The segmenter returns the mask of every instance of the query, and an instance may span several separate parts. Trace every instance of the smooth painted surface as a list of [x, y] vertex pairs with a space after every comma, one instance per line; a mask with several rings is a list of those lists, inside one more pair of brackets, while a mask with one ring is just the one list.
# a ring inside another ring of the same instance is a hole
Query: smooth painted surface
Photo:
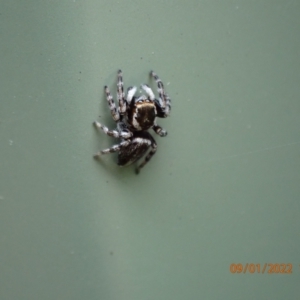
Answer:
[[[299, 57], [300, 1], [190, 1], [186, 3], [179, 1], [12, 1], [0, 3], [1, 60], [0, 147], [0, 299], [129, 299], [296, 299], [299, 294], [299, 232], [300, 112]], [[103, 157], [103, 163], [94, 162], [92, 154], [114, 143], [113, 139], [95, 131], [91, 124], [96, 119], [113, 128], [103, 91], [104, 84], [108, 84], [115, 94], [116, 70], [122, 68], [126, 87], [143, 83], [152, 84], [147, 72], [153, 69], [160, 75], [172, 100], [172, 117], [158, 122], [170, 132], [166, 138], [155, 137], [158, 143], [158, 152], [137, 177], [132, 168], [118, 169], [113, 155]], [[293, 263], [292, 274], [230, 273], [231, 263], [251, 264], [278, 263]]]

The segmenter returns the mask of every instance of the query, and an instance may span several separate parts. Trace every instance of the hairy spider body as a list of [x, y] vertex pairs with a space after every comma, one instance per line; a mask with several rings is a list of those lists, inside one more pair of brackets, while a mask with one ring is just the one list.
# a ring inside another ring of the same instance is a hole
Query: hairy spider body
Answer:
[[[147, 84], [140, 85], [147, 95], [142, 95], [139, 97], [135, 97], [137, 87], [129, 87], [125, 96], [123, 85], [122, 73], [119, 69], [118, 74], [117, 90], [118, 106], [116, 107], [112, 96], [107, 86], [104, 87], [108, 104], [110, 108], [112, 117], [117, 124], [116, 130], [110, 130], [105, 126], [96, 121], [94, 123], [95, 127], [102, 130], [107, 135], [121, 139], [120, 143], [109, 148], [101, 151], [94, 155], [95, 158], [99, 158], [101, 154], [118, 152], [118, 165], [123, 166], [130, 165], [146, 155], [142, 163], [136, 168], [137, 174], [141, 168], [149, 161], [156, 151], [157, 145], [154, 139], [148, 131], [151, 127], [159, 136], [163, 137], [167, 135], [167, 131], [163, 130], [156, 122], [156, 117], [164, 118], [169, 115], [171, 107], [171, 101], [165, 92], [163, 84], [157, 75], [152, 70], [150, 74], [157, 82], [159, 98], [157, 100], [152, 90]], [[151, 149], [147, 154], [150, 147]]]

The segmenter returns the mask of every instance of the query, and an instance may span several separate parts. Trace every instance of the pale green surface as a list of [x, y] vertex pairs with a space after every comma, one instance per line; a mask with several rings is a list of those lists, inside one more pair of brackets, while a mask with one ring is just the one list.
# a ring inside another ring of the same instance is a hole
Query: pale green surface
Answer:
[[[180, 1], [23, 1], [11, 0], [0, 3], [1, 56], [0, 169], [0, 299], [71, 299], [136, 300], [153, 299], [299, 299], [299, 233], [300, 111], [299, 64], [300, 1], [190, 1], [184, 4]], [[172, 99], [172, 117], [158, 122], [170, 132], [164, 139], [155, 136], [159, 147], [156, 155], [138, 177], [131, 168], [118, 169], [112, 155], [104, 157], [102, 165], [91, 158], [93, 153], [112, 144], [114, 140], [95, 131], [90, 124], [97, 116], [109, 126], [113, 126], [103, 93], [103, 85], [115, 86], [117, 68], [122, 68], [126, 87], [144, 82], [151, 83], [147, 73], [153, 68], [163, 80]], [[229, 265], [236, 263], [294, 263], [293, 275], [230, 274]]]

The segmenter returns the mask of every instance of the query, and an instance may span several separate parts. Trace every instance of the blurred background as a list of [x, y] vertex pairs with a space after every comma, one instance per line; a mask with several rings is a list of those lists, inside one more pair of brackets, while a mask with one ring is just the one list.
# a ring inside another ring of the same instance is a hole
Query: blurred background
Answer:
[[[298, 299], [300, 274], [299, 243], [300, 103], [299, 99], [300, 1], [244, 1], [238, 0], [214, 1], [111, 1], [101, 0], [21, 1], [11, 0], [0, 3], [0, 88], [0, 299], [101, 299], [105, 300], [116, 299]], [[108, 85], [116, 97], [116, 75], [119, 68], [123, 70], [125, 87], [147, 83], [156, 91], [156, 86], [148, 75], [153, 68], [161, 78], [172, 101], [172, 112], [169, 118], [157, 121], [169, 132], [164, 139], [154, 134], [159, 150], [137, 177], [133, 167], [118, 168], [115, 154], [104, 156], [100, 162], [93, 160], [93, 154], [118, 142], [91, 127], [95, 119], [114, 128], [102, 86]], [[280, 264], [273, 268], [269, 266], [262, 272], [265, 263]]]

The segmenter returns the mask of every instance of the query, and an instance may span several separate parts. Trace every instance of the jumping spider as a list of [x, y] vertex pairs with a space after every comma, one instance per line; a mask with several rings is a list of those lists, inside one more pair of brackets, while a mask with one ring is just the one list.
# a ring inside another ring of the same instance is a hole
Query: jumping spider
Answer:
[[135, 96], [137, 89], [136, 87], [129, 87], [125, 96], [123, 88], [122, 70], [118, 70], [117, 91], [118, 107], [116, 107], [112, 96], [107, 86], [104, 87], [107, 100], [111, 113], [113, 119], [118, 127], [114, 130], [110, 130], [105, 126], [96, 121], [93, 123], [96, 128], [101, 130], [106, 134], [112, 137], [120, 139], [120, 143], [115, 145], [110, 148], [102, 150], [94, 155], [97, 160], [103, 154], [118, 152], [118, 165], [125, 166], [132, 164], [144, 156], [151, 146], [151, 149], [140, 164], [136, 167], [136, 173], [139, 173], [140, 169], [148, 162], [155, 153], [157, 149], [157, 145], [154, 139], [148, 131], [151, 127], [155, 133], [162, 137], [166, 136], [168, 132], [156, 123], [156, 117], [165, 118], [169, 115], [171, 108], [171, 100], [165, 92], [163, 84], [159, 77], [151, 70], [150, 74], [157, 82], [159, 98], [156, 98], [151, 88], [147, 84], [142, 84], [141, 87], [147, 95]]

